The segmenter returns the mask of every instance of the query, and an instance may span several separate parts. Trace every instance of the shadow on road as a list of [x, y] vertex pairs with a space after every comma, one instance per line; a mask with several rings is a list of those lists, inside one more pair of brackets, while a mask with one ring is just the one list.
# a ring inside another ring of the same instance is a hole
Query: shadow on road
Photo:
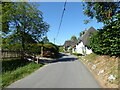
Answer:
[[61, 57], [65, 56], [69, 56], [67, 54], [61, 53], [60, 54]]
[[[39, 64], [40, 63], [44, 64], [51, 63], [64, 62], [69, 62], [77, 60], [77, 58], [72, 57], [74, 58], [70, 57], [66, 57], [64, 58], [62, 58], [54, 60], [49, 60], [45, 59], [39, 60]], [[61, 57], [65, 56], [69, 56], [65, 54], [61, 54], [63, 56]]]

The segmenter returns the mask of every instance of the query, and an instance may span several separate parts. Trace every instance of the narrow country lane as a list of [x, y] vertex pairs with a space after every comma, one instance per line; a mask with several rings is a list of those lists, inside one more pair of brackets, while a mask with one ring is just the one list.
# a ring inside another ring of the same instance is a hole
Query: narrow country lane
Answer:
[[84, 65], [81, 61], [74, 56], [72, 55], [64, 55], [62, 58], [50, 63], [51, 64], [48, 64], [36, 71], [30, 75], [22, 79], [17, 81], [6, 88], [100, 88], [100, 86], [94, 78], [92, 74], [90, 72]]

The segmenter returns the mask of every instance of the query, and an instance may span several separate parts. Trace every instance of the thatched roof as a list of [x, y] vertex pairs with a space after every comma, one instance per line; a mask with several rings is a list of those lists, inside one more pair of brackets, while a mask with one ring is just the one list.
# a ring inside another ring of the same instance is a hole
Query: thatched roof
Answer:
[[67, 40], [69, 41], [65, 41], [64, 45], [65, 47], [74, 46], [77, 44], [77, 41], [71, 40]]
[[89, 38], [92, 34], [96, 32], [96, 29], [92, 27], [90, 27], [80, 39], [79, 43], [81, 40], [85, 46], [86, 44], [86, 46], [89, 45]]
[[72, 47], [76, 46], [76, 44], [80, 43], [82, 41], [84, 45], [88, 46], [89, 44], [89, 38], [92, 34], [96, 32], [96, 29], [92, 27], [89, 28], [89, 29], [85, 31], [85, 34], [81, 37], [79, 41], [70, 40], [66, 41], [65, 42], [63, 46], [67, 47], [72, 46]]

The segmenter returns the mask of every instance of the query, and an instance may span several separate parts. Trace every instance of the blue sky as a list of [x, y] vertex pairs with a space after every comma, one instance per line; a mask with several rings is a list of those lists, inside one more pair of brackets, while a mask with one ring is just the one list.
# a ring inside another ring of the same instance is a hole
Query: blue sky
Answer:
[[63, 19], [62, 25], [57, 38], [56, 37], [58, 30], [58, 28], [59, 26], [62, 13], [64, 4], [64, 2], [38, 2], [40, 3], [36, 2], [41, 6], [38, 6], [38, 9], [43, 12], [44, 21], [48, 23], [49, 25], [50, 23], [49, 33], [48, 31], [47, 36], [50, 42], [54, 43], [54, 38], [56, 38], [55, 43], [55, 44], [59, 45], [63, 45], [66, 40], [70, 40], [71, 36], [75, 35], [78, 39], [79, 35], [79, 33], [84, 30], [87, 29], [88, 29], [92, 26], [96, 29], [102, 28], [103, 26], [103, 24], [101, 23], [97, 23], [96, 19], [92, 19], [94, 20], [88, 24], [84, 24], [83, 20], [89, 19], [88, 17], [83, 14], [83, 10], [82, 3], [80, 2], [67, 2], [66, 7], [66, 8]]

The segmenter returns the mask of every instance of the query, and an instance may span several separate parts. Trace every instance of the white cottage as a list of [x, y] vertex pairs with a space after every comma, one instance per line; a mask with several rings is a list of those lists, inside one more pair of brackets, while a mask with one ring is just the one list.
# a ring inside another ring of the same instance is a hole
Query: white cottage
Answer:
[[92, 34], [96, 32], [96, 31], [97, 30], [92, 27], [90, 27], [80, 39], [80, 40], [77, 44], [75, 48], [73, 48], [72, 52], [74, 53], [78, 53], [84, 55], [91, 54], [92, 52], [92, 50], [88, 48], [89, 42], [89, 38]]
[[85, 55], [93, 53], [92, 52], [92, 50], [87, 48], [83, 43], [82, 40], [77, 46], [76, 44], [76, 48], [74, 52], [79, 53]]
[[67, 40], [66, 42], [65, 40], [64, 46], [66, 50], [66, 52], [70, 52], [75, 53], [74, 50], [75, 52], [74, 47], [76, 46], [77, 42], [78, 41], [71, 40]]

